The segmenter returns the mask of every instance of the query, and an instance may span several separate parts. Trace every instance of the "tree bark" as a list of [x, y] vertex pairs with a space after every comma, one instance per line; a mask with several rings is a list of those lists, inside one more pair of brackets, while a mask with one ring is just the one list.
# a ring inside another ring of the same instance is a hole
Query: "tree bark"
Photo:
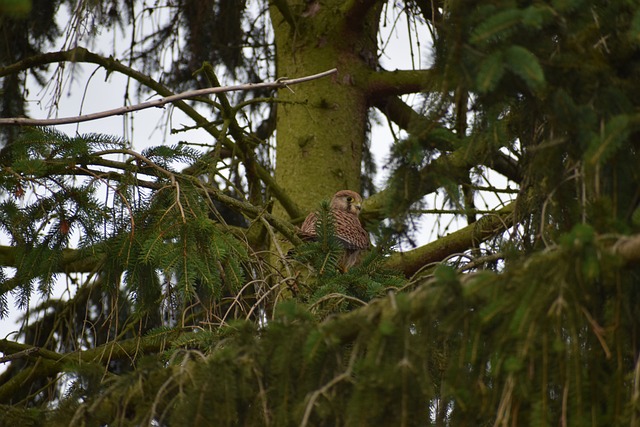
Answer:
[[[276, 180], [289, 196], [295, 200], [303, 210], [310, 210], [342, 188], [360, 191], [360, 176], [363, 146], [367, 124], [367, 113], [369, 102], [366, 91], [358, 85], [375, 66], [377, 56], [376, 37], [382, 4], [378, 2], [348, 2], [335, 0], [322, 2], [290, 1], [273, 2], [270, 11], [274, 29], [277, 54], [277, 75], [290, 76], [336, 67], [339, 73], [321, 81], [311, 82], [302, 89], [294, 91], [285, 88], [278, 91], [277, 129]], [[284, 209], [277, 204], [275, 214], [285, 216]]]

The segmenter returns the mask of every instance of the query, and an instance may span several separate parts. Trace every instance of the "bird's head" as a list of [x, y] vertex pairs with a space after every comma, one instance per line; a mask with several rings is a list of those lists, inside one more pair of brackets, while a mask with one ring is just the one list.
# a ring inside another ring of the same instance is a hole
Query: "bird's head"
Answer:
[[362, 208], [362, 197], [357, 193], [353, 191], [347, 190], [341, 190], [336, 193], [333, 197], [331, 201], [331, 208], [334, 209], [349, 212], [358, 216]]

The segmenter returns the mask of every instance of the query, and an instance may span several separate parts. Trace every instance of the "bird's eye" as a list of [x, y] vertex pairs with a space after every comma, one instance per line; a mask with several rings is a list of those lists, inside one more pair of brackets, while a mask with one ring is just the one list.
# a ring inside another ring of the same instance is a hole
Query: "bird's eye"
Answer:
[[353, 197], [349, 196], [345, 199], [349, 202], [352, 202], [354, 200]]

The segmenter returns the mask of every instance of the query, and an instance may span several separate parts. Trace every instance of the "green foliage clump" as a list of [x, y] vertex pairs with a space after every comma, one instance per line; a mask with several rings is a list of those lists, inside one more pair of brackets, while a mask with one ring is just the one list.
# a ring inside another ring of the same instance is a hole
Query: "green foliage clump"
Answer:
[[[88, 411], [89, 420], [118, 419], [124, 426], [153, 420], [162, 424], [221, 425], [364, 425], [404, 423], [408, 426], [449, 422], [459, 425], [489, 425], [515, 420], [533, 424], [569, 417], [572, 425], [584, 425], [593, 417], [609, 425], [628, 425], [634, 414], [632, 386], [637, 350], [628, 345], [628, 337], [637, 335], [640, 300], [632, 290], [639, 272], [622, 265], [588, 227], [578, 227], [564, 236], [558, 247], [512, 263], [501, 273], [485, 271], [465, 276], [444, 266], [433, 278], [411, 292], [391, 294], [345, 314], [320, 321], [303, 304], [292, 299], [277, 306], [274, 317], [263, 327], [244, 321], [231, 324], [212, 334], [197, 332], [192, 337], [203, 336], [196, 350], [179, 350], [183, 343], [169, 352], [168, 364], [141, 360], [137, 371], [116, 378], [103, 392], [73, 409], [77, 417], [86, 408], [101, 406], [102, 412]], [[119, 412], [123, 401], [127, 402], [127, 414]], [[598, 270], [593, 270], [592, 260], [600, 259]]]

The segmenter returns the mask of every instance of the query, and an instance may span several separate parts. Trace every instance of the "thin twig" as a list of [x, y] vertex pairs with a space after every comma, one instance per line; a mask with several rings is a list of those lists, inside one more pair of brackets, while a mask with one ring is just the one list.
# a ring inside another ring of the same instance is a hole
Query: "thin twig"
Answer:
[[128, 113], [153, 107], [160, 107], [166, 104], [186, 99], [194, 98], [199, 96], [236, 91], [246, 91], [254, 89], [271, 88], [277, 89], [282, 88], [287, 88], [291, 85], [297, 84], [325, 77], [337, 72], [336, 68], [316, 74], [293, 79], [279, 79], [272, 82], [254, 83], [250, 83], [220, 87], [215, 87], [189, 91], [184, 92], [158, 99], [129, 106], [125, 106], [96, 113], [70, 117], [50, 119], [12, 118], [0, 118], [0, 125], [48, 126], [84, 122]]

